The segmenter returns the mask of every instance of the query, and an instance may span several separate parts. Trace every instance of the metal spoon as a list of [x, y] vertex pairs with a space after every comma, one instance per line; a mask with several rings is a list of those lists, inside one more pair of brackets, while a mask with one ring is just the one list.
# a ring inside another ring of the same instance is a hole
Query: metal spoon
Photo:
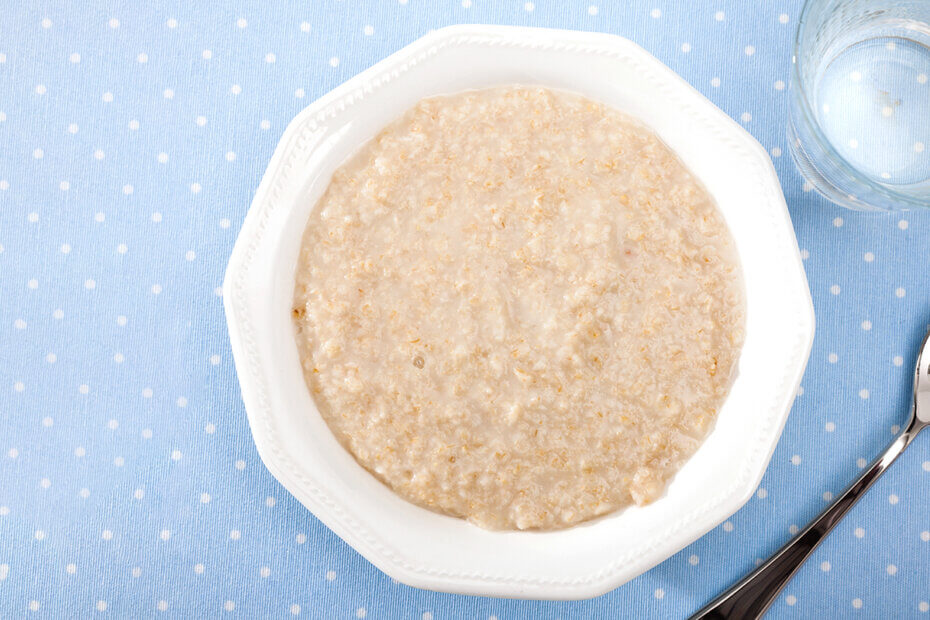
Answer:
[[914, 399], [909, 422], [881, 456], [875, 460], [861, 476], [808, 526], [759, 567], [695, 614], [691, 619], [739, 619], [760, 618], [790, 579], [823, 539], [876, 480], [895, 460], [913, 440], [922, 429], [930, 425], [930, 331], [921, 344], [915, 372]]

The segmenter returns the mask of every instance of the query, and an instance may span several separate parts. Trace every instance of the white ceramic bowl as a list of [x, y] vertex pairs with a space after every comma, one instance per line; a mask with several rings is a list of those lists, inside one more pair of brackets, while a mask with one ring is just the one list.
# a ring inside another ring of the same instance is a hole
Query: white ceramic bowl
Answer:
[[[251, 429], [260, 455], [270, 472], [326, 525], [385, 573], [407, 584], [442, 591], [506, 597], [562, 599], [590, 598], [613, 589], [677, 552], [731, 515], [752, 495], [763, 474], [792, 404], [809, 353], [814, 331], [812, 303], [779, 182], [766, 152], [750, 135], [673, 72], [632, 42], [612, 35], [551, 30], [480, 26], [458, 26], [435, 31], [346, 82], [302, 111], [287, 128], [261, 182], [230, 259], [223, 288], [230, 339]], [[633, 507], [586, 524], [556, 532], [493, 532], [409, 504], [370, 475], [340, 446], [316, 410], [302, 377], [290, 314], [298, 252], [307, 217], [338, 166], [362, 144], [423, 97], [511, 83], [540, 85], [574, 91], [622, 110], [650, 125], [707, 187], [716, 200], [734, 236], [746, 279], [747, 331], [736, 380], [710, 436], [672, 481], [666, 495], [646, 507]]]

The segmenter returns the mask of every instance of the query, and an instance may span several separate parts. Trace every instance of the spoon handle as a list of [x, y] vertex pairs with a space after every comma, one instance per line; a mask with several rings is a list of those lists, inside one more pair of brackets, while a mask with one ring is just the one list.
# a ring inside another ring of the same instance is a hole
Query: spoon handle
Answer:
[[896, 438], [881, 456], [876, 459], [859, 478], [809, 525], [786, 544], [767, 561], [692, 616], [690, 620], [705, 619], [737, 619], [760, 618], [801, 565], [853, 505], [859, 499], [910, 443], [923, 426], [913, 416], [911, 422]]

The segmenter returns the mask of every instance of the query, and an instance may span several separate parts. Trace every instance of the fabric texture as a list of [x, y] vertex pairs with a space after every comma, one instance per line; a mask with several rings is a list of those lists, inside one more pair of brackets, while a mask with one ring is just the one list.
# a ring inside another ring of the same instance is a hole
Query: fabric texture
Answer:
[[[930, 212], [863, 214], [836, 208], [805, 187], [788, 156], [785, 136], [791, 45], [801, 2], [626, 0], [537, 1], [445, 0], [130, 2], [8, 2], [0, 14], [0, 617], [205, 616], [352, 618], [495, 618], [684, 617], [712, 598], [802, 528], [880, 452], [907, 417], [917, 345], [930, 320]], [[752, 133], [771, 154], [782, 182], [804, 260], [817, 314], [817, 334], [802, 388], [758, 493], [738, 513], [672, 558], [606, 596], [579, 602], [512, 601], [431, 593], [396, 584], [343, 543], [286, 492], [262, 466], [250, 436], [227, 338], [220, 285], [234, 239], [278, 138], [289, 120], [310, 101], [435, 27], [468, 22], [543, 26], [617, 33], [637, 42], [675, 70]], [[774, 604], [769, 617], [930, 618], [930, 434], [918, 440], [826, 540]]]

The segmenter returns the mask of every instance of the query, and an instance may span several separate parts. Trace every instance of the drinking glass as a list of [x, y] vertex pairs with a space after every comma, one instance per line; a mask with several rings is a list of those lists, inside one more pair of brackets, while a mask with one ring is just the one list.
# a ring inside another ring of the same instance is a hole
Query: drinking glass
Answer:
[[796, 165], [810, 184], [831, 201], [852, 209], [881, 211], [930, 207], [930, 9], [930, 0], [808, 0], [802, 9], [792, 59], [789, 146]]

